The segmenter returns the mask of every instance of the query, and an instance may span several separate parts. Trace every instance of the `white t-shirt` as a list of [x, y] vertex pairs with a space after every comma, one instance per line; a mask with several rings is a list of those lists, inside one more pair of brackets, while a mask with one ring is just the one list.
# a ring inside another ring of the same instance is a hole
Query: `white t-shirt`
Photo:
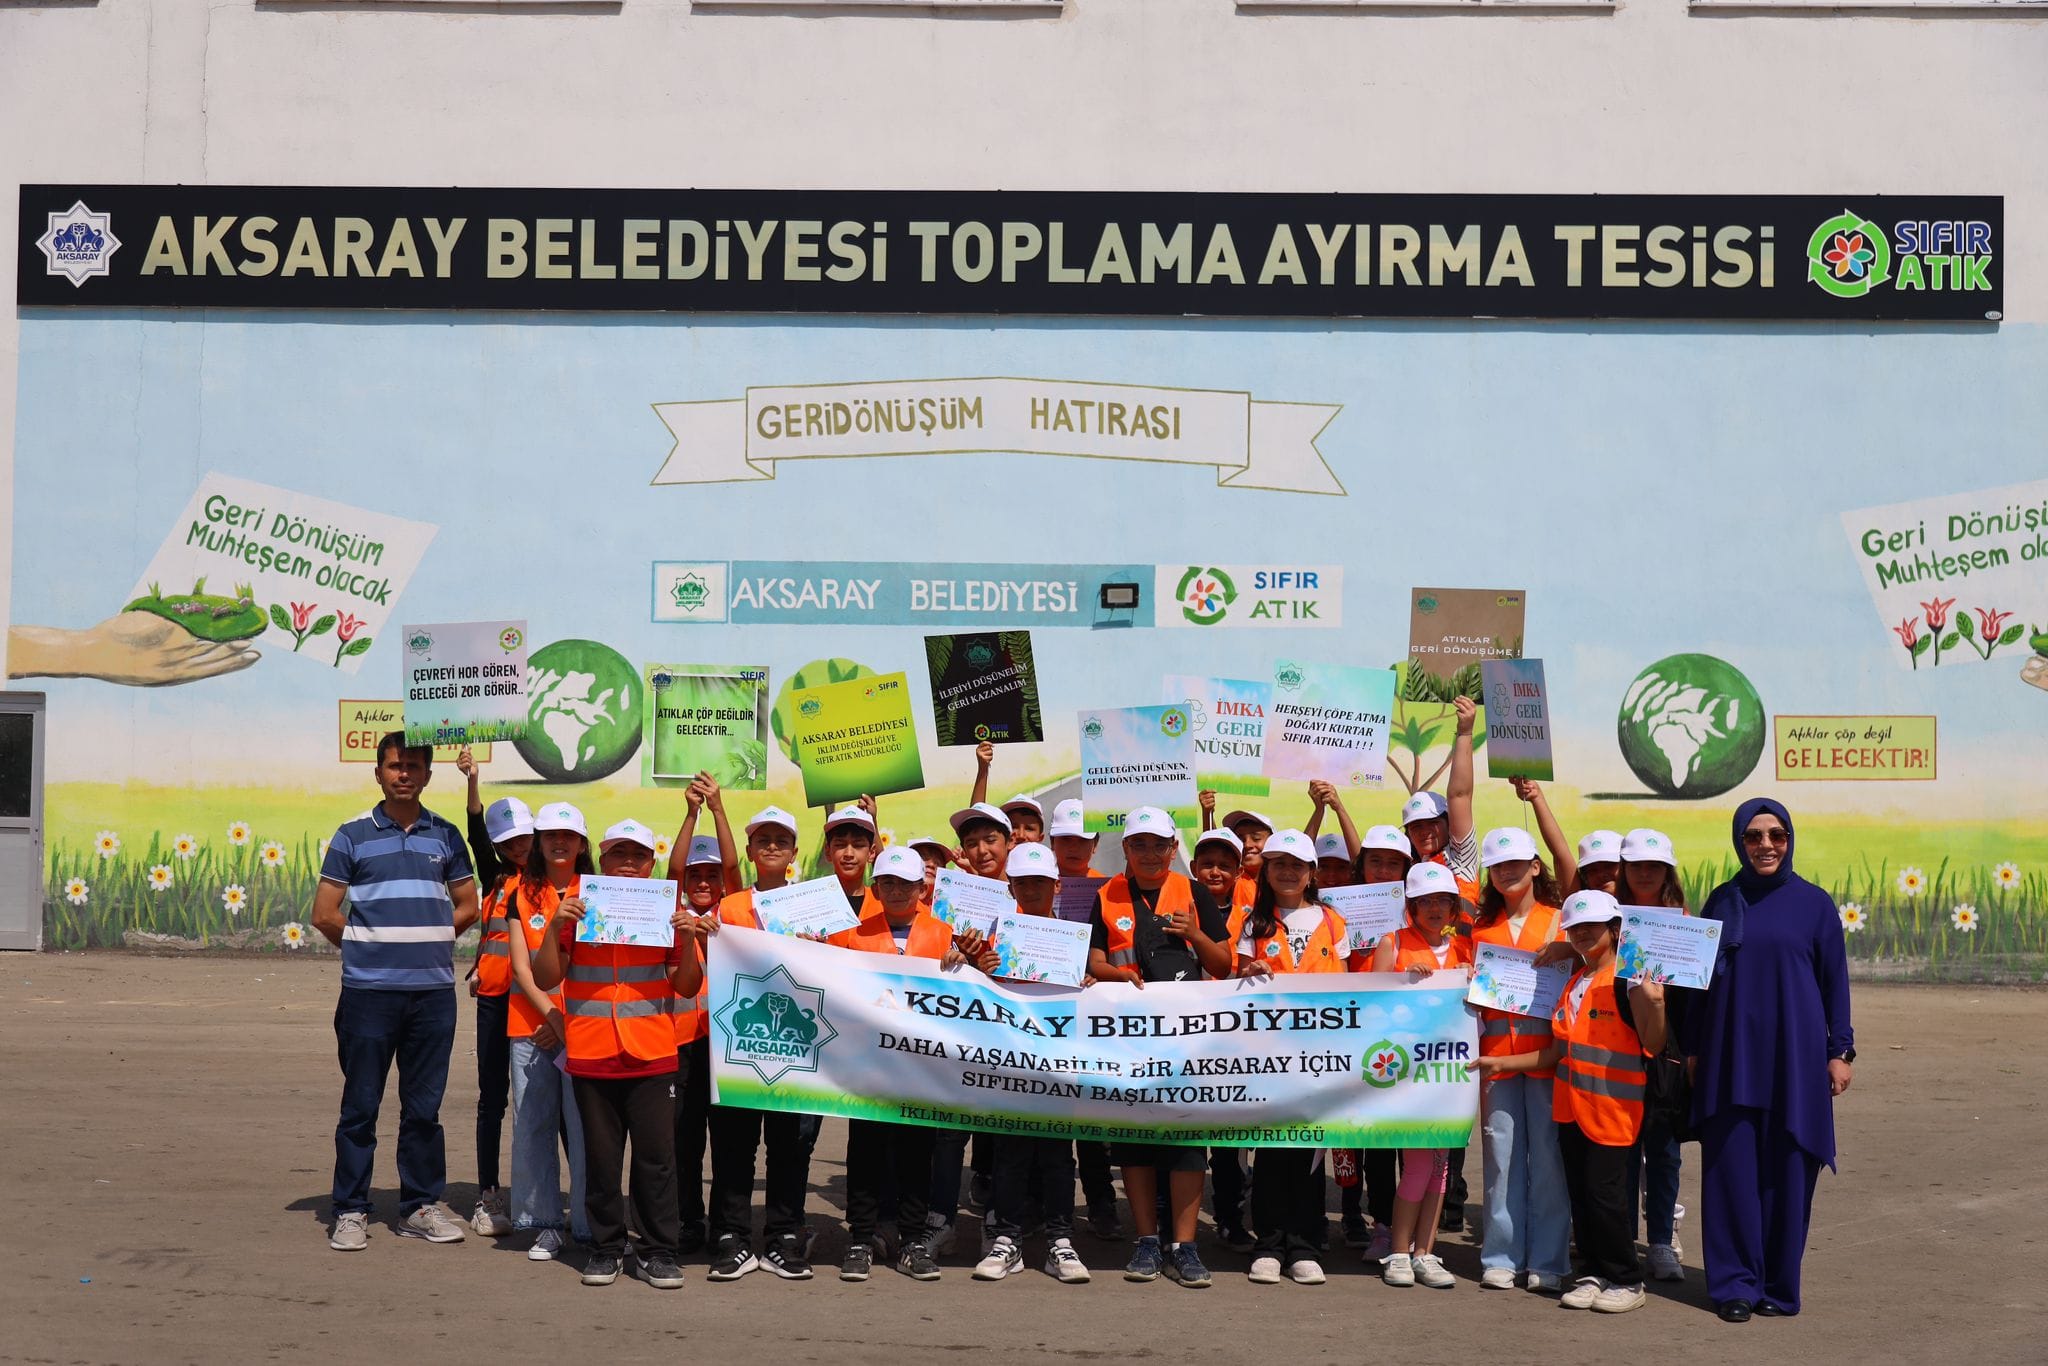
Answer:
[[[1287, 937], [1289, 950], [1293, 961], [1299, 964], [1316, 929], [1323, 921], [1326, 913], [1320, 906], [1308, 905], [1282, 914], [1281, 923]], [[1245, 959], [1256, 956], [1256, 943], [1248, 928], [1237, 944], [1237, 954]]]

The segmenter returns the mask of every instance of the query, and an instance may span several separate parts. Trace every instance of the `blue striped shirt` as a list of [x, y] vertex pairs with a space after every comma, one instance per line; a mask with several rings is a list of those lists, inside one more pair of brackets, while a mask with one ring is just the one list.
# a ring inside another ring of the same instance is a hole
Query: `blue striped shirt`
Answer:
[[368, 813], [341, 826], [332, 839], [320, 872], [323, 880], [346, 886], [349, 910], [342, 943], [343, 986], [387, 990], [417, 990], [453, 986], [453, 907], [449, 887], [475, 875], [460, 830], [425, 808], [411, 829], [400, 829], [379, 804]]

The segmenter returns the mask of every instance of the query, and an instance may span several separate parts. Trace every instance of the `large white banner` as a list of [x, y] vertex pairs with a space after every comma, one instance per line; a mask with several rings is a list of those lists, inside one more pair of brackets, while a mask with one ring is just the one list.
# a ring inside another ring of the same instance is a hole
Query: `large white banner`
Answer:
[[927, 960], [872, 954], [726, 926], [711, 943], [709, 958], [714, 1099], [721, 1104], [1051, 1137], [1196, 1145], [1307, 1147], [1463, 1147], [1469, 1137], [1477, 1102], [1475, 1017], [1465, 1008], [1466, 973], [1437, 973], [1418, 983], [1397, 974], [1302, 974], [1271, 979], [1068, 988], [994, 981], [971, 969], [944, 970]]

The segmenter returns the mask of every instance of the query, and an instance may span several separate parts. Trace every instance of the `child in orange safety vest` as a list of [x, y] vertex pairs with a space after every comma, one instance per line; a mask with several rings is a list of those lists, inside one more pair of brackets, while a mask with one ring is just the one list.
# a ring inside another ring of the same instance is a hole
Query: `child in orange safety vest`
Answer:
[[1561, 995], [1552, 1018], [1553, 1042], [1538, 1053], [1511, 1053], [1479, 1058], [1476, 1067], [1486, 1078], [1554, 1068], [1553, 1111], [1572, 1210], [1573, 1237], [1579, 1261], [1577, 1284], [1560, 1300], [1564, 1307], [1616, 1314], [1640, 1307], [1646, 1300], [1641, 1266], [1636, 1253], [1630, 1178], [1643, 1121], [1648, 1059], [1662, 1049], [1666, 1038], [1665, 987], [1653, 982], [1625, 983], [1616, 974], [1621, 909], [1611, 894], [1585, 890], [1567, 897], [1560, 917], [1568, 939], [1585, 962]]
[[468, 746], [463, 746], [456, 761], [467, 782], [467, 836], [481, 899], [480, 939], [469, 990], [476, 1003], [476, 1048], [478, 1091], [475, 1131], [478, 1195], [470, 1226], [480, 1237], [501, 1237], [513, 1231], [506, 1192], [501, 1186], [499, 1157], [504, 1119], [510, 1095], [510, 1057], [506, 1027], [508, 1004], [511, 993], [508, 927], [503, 912], [503, 898], [527, 861], [534, 829], [528, 806], [516, 798], [500, 798], [485, 809], [479, 789], [479, 771]]

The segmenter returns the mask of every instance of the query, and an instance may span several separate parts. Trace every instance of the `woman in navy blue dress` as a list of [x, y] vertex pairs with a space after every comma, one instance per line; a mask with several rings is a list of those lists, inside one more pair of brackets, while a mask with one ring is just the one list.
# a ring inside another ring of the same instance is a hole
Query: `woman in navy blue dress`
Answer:
[[1694, 1114], [1702, 1150], [1703, 1239], [1709, 1293], [1725, 1321], [1796, 1314], [1800, 1307], [1800, 1270], [1819, 1170], [1836, 1164], [1832, 1101], [1849, 1088], [1854, 1050], [1844, 936], [1836, 906], [1826, 892], [1793, 873], [1793, 826], [1786, 808], [1771, 799], [1754, 799], [1739, 807], [1732, 830], [1742, 871], [1713, 892], [1701, 914], [1723, 922], [1720, 956], [1711, 986], [1685, 1019], [1684, 1047], [1694, 1079]]

